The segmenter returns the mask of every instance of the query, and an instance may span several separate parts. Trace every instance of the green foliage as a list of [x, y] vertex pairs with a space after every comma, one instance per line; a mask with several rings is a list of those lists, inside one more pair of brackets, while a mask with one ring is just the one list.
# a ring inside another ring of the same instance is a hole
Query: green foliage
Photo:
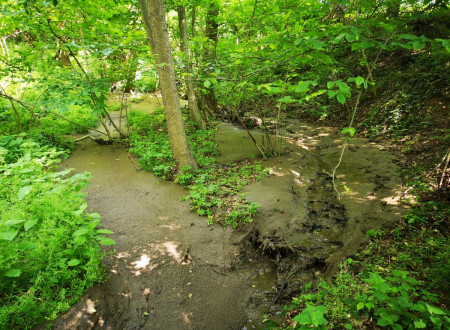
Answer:
[[299, 329], [307, 329], [312, 326], [318, 329], [325, 329], [324, 325], [327, 324], [327, 320], [322, 316], [327, 313], [327, 308], [324, 306], [315, 306], [312, 304], [308, 303], [306, 308], [303, 309], [301, 313], [293, 318], [295, 322], [296, 322], [300, 325]]
[[[316, 315], [327, 320], [329, 328], [369, 328], [377, 326], [393, 329], [415, 328], [444, 329], [450, 327], [450, 313], [440, 306], [439, 295], [432, 291], [448, 292], [448, 278], [450, 274], [450, 268], [447, 261], [450, 256], [448, 239], [443, 232], [450, 215], [450, 209], [446, 205], [433, 202], [426, 202], [413, 208], [402, 223], [392, 230], [372, 231], [370, 244], [361, 252], [343, 262], [341, 270], [333, 281], [329, 282], [322, 281], [316, 285], [315, 289], [311, 289], [311, 285], [305, 287], [302, 295], [292, 301], [285, 309], [288, 316], [282, 328], [301, 328], [308, 319], [307, 315], [314, 313], [323, 305], [329, 309], [320, 311], [323, 315]], [[311, 317], [310, 325], [319, 326], [326, 323], [313, 324]], [[298, 322], [293, 326], [292, 321]]]
[[157, 77], [155, 73], [151, 71], [143, 71], [141, 74], [140, 78], [136, 80], [135, 85], [136, 90], [143, 93], [150, 93], [155, 91], [156, 90], [157, 80], [158, 82]]
[[214, 158], [217, 154], [213, 130], [197, 130], [192, 122], [187, 124], [187, 132], [188, 140], [200, 169], [195, 171], [189, 168], [182, 168], [179, 175], [175, 178], [176, 169], [175, 168], [163, 109], [159, 109], [151, 115], [132, 112], [129, 119], [133, 130], [130, 138], [131, 152], [140, 158], [140, 163], [142, 168], [153, 172], [158, 176], [166, 180], [174, 179], [180, 184], [189, 189], [189, 195], [184, 199], [190, 201], [193, 209], [200, 215], [208, 215], [210, 224], [216, 222], [237, 227], [239, 223], [252, 221], [252, 217], [256, 214], [258, 207], [255, 203], [249, 203], [241, 192], [244, 185], [262, 178], [267, 173], [256, 163], [245, 163], [222, 165], [216, 163]]
[[97, 229], [100, 219], [98, 214], [85, 212], [86, 204], [82, 191], [90, 177], [88, 173], [81, 173], [71, 176], [69, 170], [55, 172], [51, 170], [67, 151], [58, 151], [52, 147], [41, 145], [23, 134], [17, 136], [5, 136], [0, 139], [0, 293], [0, 328], [30, 328], [37, 324], [46, 320], [52, 320], [70, 308], [92, 284], [103, 277], [103, 269], [101, 265], [102, 255], [99, 250], [99, 244], [109, 245], [115, 242], [101, 234], [111, 232]]

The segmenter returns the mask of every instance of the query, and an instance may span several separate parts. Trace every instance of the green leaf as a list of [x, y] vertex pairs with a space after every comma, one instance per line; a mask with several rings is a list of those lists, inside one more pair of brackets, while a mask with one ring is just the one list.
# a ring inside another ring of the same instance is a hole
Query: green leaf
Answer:
[[401, 34], [403, 35], [399, 35], [398, 37], [404, 39], [410, 40], [414, 40], [418, 39], [418, 37], [414, 35], [408, 34]]
[[346, 100], [345, 94], [341, 92], [338, 92], [336, 96], [338, 101], [342, 104], [344, 104]]
[[426, 46], [426, 43], [425, 43], [421, 41], [414, 41], [412, 45], [415, 50], [417, 50], [421, 49]]
[[351, 324], [347, 323], [346, 323], [344, 327], [345, 327], [345, 329], [349, 330], [353, 329], [353, 326]]
[[32, 219], [34, 220], [29, 220], [24, 224], [24, 228], [26, 232], [27, 231], [35, 225], [36, 225], [38, 221], [37, 219]]
[[345, 35], [345, 39], [349, 42], [354, 42], [356, 38], [356, 36], [352, 33], [346, 33]]
[[0, 239], [3, 240], [12, 241], [17, 235], [19, 231], [17, 229], [16, 231], [12, 231], [0, 232]]
[[73, 237], [77, 237], [85, 234], [89, 232], [89, 228], [85, 227], [83, 227], [77, 230], [73, 233]]
[[363, 309], [365, 304], [362, 302], [361, 302], [357, 304], [357, 309], [358, 311], [362, 309]]
[[428, 304], [426, 304], [426, 307], [428, 311], [430, 314], [445, 315], [446, 313], [446, 312], [439, 308]]
[[301, 92], [310, 91], [309, 86], [311, 83], [311, 81], [300, 81], [298, 85], [295, 90], [295, 92], [299, 93]]
[[360, 42], [356, 43], [353, 43], [351, 49], [354, 50], [358, 50], [362, 47], [362, 43]]
[[357, 85], [358, 86], [362, 84], [363, 82], [364, 84], [365, 79], [363, 77], [359, 76], [357, 77], [356, 77], [355, 81]]
[[33, 186], [29, 185], [31, 186], [26, 186], [21, 188], [18, 193], [18, 199], [21, 200], [31, 191]]
[[209, 80], [205, 80], [203, 84], [205, 88], [206, 87], [207, 88], [211, 86], [211, 81]]
[[308, 40], [311, 45], [313, 49], [319, 50], [323, 48], [324, 43], [316, 39], [312, 39]]
[[421, 319], [414, 321], [414, 325], [416, 329], [419, 329], [426, 328], [426, 323]]
[[5, 226], [10, 226], [25, 222], [25, 220], [9, 220], [5, 222]]
[[110, 230], [104, 229], [101, 229], [97, 230], [97, 233], [102, 234], [114, 234], [114, 232]]
[[345, 36], [345, 35], [346, 34], [342, 33], [333, 40], [333, 43], [337, 43], [341, 41]]
[[19, 245], [18, 246], [19, 249], [27, 250], [28, 249], [35, 249], [37, 246], [38, 245], [32, 242], [28, 241], [24, 240], [26, 241], [21, 241]]
[[115, 241], [109, 238], [105, 237], [100, 240], [99, 244], [104, 245], [115, 245], [116, 243]]
[[12, 269], [8, 271], [5, 274], [6, 277], [19, 277], [21, 273], [21, 270], [19, 269]]
[[67, 262], [68, 266], [76, 266], [80, 264], [82, 262], [78, 259], [71, 259], [71, 260]]

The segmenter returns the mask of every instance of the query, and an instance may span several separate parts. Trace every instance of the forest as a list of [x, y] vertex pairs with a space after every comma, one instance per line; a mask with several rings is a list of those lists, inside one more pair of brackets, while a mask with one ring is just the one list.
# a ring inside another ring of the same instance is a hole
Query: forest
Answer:
[[0, 13], [0, 329], [446, 329], [450, 328], [449, 298], [450, 140], [450, 13], [448, 0], [25, 0], [1, 0]]

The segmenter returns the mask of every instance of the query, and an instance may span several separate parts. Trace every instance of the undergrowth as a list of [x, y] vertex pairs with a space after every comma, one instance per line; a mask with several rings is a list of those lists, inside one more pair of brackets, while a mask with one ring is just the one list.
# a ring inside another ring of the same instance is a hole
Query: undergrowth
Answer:
[[189, 195], [184, 199], [190, 201], [193, 209], [200, 215], [208, 216], [210, 224], [217, 223], [224, 225], [230, 225], [235, 228], [242, 222], [251, 222], [259, 207], [257, 204], [248, 202], [242, 192], [243, 186], [260, 179], [268, 173], [258, 162], [244, 162], [229, 164], [220, 164], [216, 162], [217, 151], [214, 136], [214, 130], [197, 130], [193, 123], [187, 122], [186, 130], [189, 143], [199, 166], [199, 170], [193, 170], [189, 168], [182, 168], [181, 174], [176, 177], [175, 166], [169, 140], [164, 112], [161, 108], [151, 115], [134, 112], [130, 113], [129, 122], [132, 128], [132, 133], [130, 137], [131, 152], [140, 158], [141, 167], [166, 180], [174, 180], [189, 189]]
[[446, 303], [445, 298], [449, 293], [448, 279], [450, 275], [448, 260], [450, 256], [450, 247], [448, 241], [448, 231], [450, 211], [448, 205], [432, 202], [427, 202], [415, 206], [407, 216], [393, 228], [369, 231], [370, 242], [361, 252], [344, 261], [339, 272], [332, 281], [305, 285], [302, 295], [293, 299], [291, 304], [285, 307], [285, 319], [283, 324], [279, 325], [267, 320], [266, 324], [267, 328], [292, 329], [306, 329], [310, 328], [325, 329], [341, 328], [350, 329], [361, 329], [383, 327], [394, 329], [448, 329], [450, 325], [450, 313], [445, 308]]
[[60, 161], [60, 157], [67, 156], [67, 151], [38, 143], [23, 133], [18, 135], [0, 136], [0, 143], [0, 329], [28, 329], [44, 321], [50, 321], [69, 309], [93, 283], [100, 280], [104, 273], [102, 265], [102, 254], [99, 250], [99, 244], [111, 245], [115, 242], [101, 234], [113, 233], [103, 229], [97, 229], [101, 218], [97, 213], [85, 213], [87, 205], [82, 190], [86, 185], [90, 176], [87, 172], [70, 176], [70, 170], [52, 171]]

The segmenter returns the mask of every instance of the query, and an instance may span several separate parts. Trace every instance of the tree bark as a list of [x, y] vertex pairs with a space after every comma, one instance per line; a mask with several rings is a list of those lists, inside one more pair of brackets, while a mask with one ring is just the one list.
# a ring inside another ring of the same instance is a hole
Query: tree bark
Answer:
[[167, 26], [165, 17], [164, 4], [162, 0], [139, 0], [139, 4], [147, 34], [150, 40], [150, 44], [153, 53], [157, 58], [158, 74], [160, 78], [163, 101], [171, 146], [176, 166], [178, 170], [187, 165], [194, 169], [198, 167], [187, 140], [184, 123], [182, 116], [175, 78], [173, 62], [170, 46]]
[[[192, 74], [192, 66], [190, 61], [191, 59], [188, 42], [187, 26], [186, 19], [186, 12], [184, 6], [179, 6], [177, 7], [181, 44], [181, 48], [184, 55], [185, 61], [185, 72], [188, 74]], [[188, 97], [188, 104], [190, 112], [191, 118], [197, 125], [201, 129], [206, 129], [206, 125], [201, 115], [197, 102], [195, 94], [195, 87], [192, 79], [187, 78], [189, 79], [185, 79], [186, 86]]]

